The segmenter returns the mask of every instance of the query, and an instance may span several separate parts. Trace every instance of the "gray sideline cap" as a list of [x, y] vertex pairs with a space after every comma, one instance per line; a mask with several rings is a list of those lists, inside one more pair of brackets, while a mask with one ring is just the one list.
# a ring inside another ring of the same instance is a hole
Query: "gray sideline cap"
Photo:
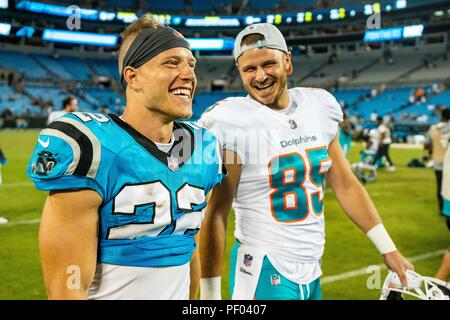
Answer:
[[[271, 24], [267, 23], [259, 23], [248, 26], [240, 32], [237, 36], [235, 40], [233, 54], [236, 62], [241, 54], [248, 50], [255, 48], [264, 48], [277, 49], [287, 53], [288, 51], [287, 45], [283, 35], [278, 28]], [[264, 36], [264, 40], [260, 40], [255, 44], [251, 45], [247, 45], [241, 46], [242, 39], [248, 35], [252, 34], [260, 34]]]

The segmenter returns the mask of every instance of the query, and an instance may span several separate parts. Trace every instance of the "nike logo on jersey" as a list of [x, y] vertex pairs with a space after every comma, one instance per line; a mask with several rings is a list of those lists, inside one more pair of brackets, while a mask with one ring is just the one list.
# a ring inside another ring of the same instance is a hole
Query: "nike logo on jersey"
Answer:
[[50, 138], [46, 139], [48, 140], [44, 142], [45, 141], [42, 141], [39, 137], [38, 142], [43, 148], [47, 148], [48, 147], [50, 142]]

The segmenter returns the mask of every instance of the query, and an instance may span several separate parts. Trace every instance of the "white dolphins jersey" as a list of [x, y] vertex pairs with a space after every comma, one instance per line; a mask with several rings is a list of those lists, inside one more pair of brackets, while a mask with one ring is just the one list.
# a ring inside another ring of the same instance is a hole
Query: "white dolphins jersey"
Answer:
[[236, 219], [235, 237], [240, 242], [263, 250], [271, 262], [280, 273], [291, 281], [304, 284], [313, 281], [321, 275], [321, 258], [323, 254], [325, 241], [324, 212], [323, 200], [325, 189], [325, 176], [332, 164], [327, 151], [330, 144], [338, 132], [338, 126], [343, 117], [340, 106], [334, 97], [325, 90], [313, 88], [294, 88], [289, 90], [290, 103], [286, 109], [280, 111], [274, 110], [249, 97], [233, 97], [222, 100], [207, 109], [198, 122], [215, 133], [223, 148], [234, 152], [239, 156], [243, 164], [241, 175], [233, 205]]

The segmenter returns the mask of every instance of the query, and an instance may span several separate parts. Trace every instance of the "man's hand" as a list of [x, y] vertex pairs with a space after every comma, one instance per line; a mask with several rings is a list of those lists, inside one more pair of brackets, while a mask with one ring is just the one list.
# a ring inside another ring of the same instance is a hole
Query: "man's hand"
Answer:
[[399, 277], [402, 285], [405, 287], [407, 286], [407, 279], [406, 270], [410, 270], [414, 271], [414, 266], [407, 260], [401, 255], [399, 251], [394, 251], [384, 255], [384, 261], [387, 267], [391, 270], [398, 274]]

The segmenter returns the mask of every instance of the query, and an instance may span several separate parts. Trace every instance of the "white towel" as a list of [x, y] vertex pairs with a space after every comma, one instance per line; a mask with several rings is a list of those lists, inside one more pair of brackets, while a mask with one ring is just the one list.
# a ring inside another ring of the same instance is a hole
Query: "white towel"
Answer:
[[232, 297], [232, 300], [253, 300], [254, 298], [265, 254], [265, 253], [258, 249], [241, 243], [238, 250], [235, 274], [235, 284]]

